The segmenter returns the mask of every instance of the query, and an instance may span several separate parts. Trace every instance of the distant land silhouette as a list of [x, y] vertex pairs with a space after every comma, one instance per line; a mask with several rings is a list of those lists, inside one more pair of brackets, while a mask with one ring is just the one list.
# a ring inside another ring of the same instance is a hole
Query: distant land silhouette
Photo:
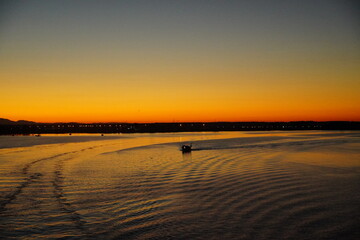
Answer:
[[143, 133], [166, 132], [184, 132], [207, 131], [249, 131], [292, 130], [360, 130], [360, 121], [328, 121], [324, 122], [306, 121], [280, 122], [187, 122], [165, 123], [121, 123], [117, 122], [109, 123], [79, 123], [73, 122], [63, 123], [37, 123], [35, 122], [22, 120], [18, 121], [12, 121], [8, 119], [0, 118], [0, 135], [36, 134], [49, 133]]
[[24, 120], [12, 121], [8, 119], [2, 118], [0, 118], [0, 125], [24, 125], [33, 124], [37, 124], [36, 122], [28, 121]]

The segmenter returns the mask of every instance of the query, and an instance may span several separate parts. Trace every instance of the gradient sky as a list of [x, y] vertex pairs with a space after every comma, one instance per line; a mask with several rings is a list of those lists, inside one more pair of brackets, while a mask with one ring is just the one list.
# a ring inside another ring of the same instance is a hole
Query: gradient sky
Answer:
[[23, 119], [44, 122], [68, 121], [89, 122], [99, 121], [112, 122], [233, 121], [360, 120], [360, 8], [356, 1], [311, 0], [247, 1], [182, 0], [146, 1], [93, 1], [89, 0], [37, 1], [0, 0], [0, 117], [15, 120]]

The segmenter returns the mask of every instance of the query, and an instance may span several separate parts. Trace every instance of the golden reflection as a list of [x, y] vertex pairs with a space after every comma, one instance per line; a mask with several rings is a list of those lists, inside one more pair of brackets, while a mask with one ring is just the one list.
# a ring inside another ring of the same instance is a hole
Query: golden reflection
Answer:
[[190, 152], [183, 152], [182, 155], [184, 161], [191, 161], [192, 159], [192, 153]]
[[[293, 152], [285, 155], [284, 160], [291, 162], [304, 163], [304, 164], [324, 166], [337, 167], [360, 167], [360, 154], [357, 152], [346, 152], [346, 153], [339, 151], [334, 151], [330, 149], [322, 148], [314, 150], [308, 150], [305, 152], [300, 151], [295, 153]], [[358, 149], [360, 149], [360, 144], [358, 144]]]
[[[277, 224], [280, 229], [289, 218], [297, 222], [313, 221], [313, 209], [328, 209], [321, 220], [328, 223], [328, 216], [345, 217], [332, 225], [336, 230], [341, 222], [355, 226], [354, 217], [346, 217], [343, 212], [352, 212], [358, 198], [357, 187], [358, 171], [354, 168], [344, 168], [344, 166], [359, 166], [359, 145], [357, 132], [334, 132], [330, 133], [313, 131], [304, 133], [296, 132], [238, 133], [173, 133], [151, 134], [124, 134], [119, 137], [85, 135], [77, 136], [65, 136], [19, 137], [1, 136], [0, 142], [9, 142], [12, 138], [24, 142], [23, 147], [14, 147], [0, 150], [0, 189], [7, 216], [5, 224], [16, 224], [20, 227], [12, 231], [19, 234], [35, 226], [45, 226], [43, 233], [47, 238], [58, 235], [52, 234], [52, 229], [47, 229], [45, 223], [50, 217], [59, 227], [58, 231], [67, 236], [83, 237], [82, 232], [78, 233], [82, 226], [90, 233], [101, 239], [116, 235], [119, 228], [121, 233], [150, 227], [156, 231], [156, 238], [162, 239], [168, 228], [159, 230], [159, 223], [165, 226], [175, 226], [171, 231], [179, 231], [179, 236], [183, 236], [183, 227], [192, 234], [200, 225], [202, 234], [212, 227], [220, 229], [226, 228], [223, 220], [231, 218], [230, 224], [237, 224], [240, 219], [250, 219], [249, 224], [244, 231], [251, 228], [254, 223], [265, 229], [268, 225], [268, 221], [261, 218], [271, 211], [277, 222], [278, 210], [288, 206], [283, 212], [285, 220]], [[194, 142], [197, 151], [182, 153], [179, 148], [183, 142]], [[62, 227], [65, 218], [73, 219], [74, 232]], [[31, 145], [38, 138], [53, 144]], [[340, 215], [337, 208], [327, 207], [335, 201], [341, 206]], [[294, 218], [292, 212], [304, 214], [303, 218]], [[88, 142], [70, 142], [77, 138]], [[282, 161], [278, 161], [279, 154], [283, 157]], [[322, 168], [311, 165], [330, 166]], [[294, 165], [293, 161], [304, 163]], [[235, 235], [226, 239], [235, 239]], [[69, 211], [64, 216], [64, 209]], [[315, 215], [315, 222], [320, 219]], [[237, 211], [241, 205], [242, 211]], [[212, 238], [208, 236], [201, 239]]]

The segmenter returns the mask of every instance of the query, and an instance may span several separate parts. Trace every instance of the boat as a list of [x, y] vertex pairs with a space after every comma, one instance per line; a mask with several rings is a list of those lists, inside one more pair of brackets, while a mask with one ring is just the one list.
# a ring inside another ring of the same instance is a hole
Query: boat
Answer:
[[182, 145], [181, 150], [183, 153], [187, 152], [191, 152], [192, 148], [192, 147], [191, 143], [190, 145]]

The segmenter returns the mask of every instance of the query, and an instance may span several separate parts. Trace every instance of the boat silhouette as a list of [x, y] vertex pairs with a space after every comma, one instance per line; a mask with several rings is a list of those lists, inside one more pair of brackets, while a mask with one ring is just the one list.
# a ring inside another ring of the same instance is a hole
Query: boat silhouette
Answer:
[[191, 143], [190, 145], [182, 145], [181, 150], [183, 153], [187, 152], [191, 152], [192, 148], [192, 147]]

